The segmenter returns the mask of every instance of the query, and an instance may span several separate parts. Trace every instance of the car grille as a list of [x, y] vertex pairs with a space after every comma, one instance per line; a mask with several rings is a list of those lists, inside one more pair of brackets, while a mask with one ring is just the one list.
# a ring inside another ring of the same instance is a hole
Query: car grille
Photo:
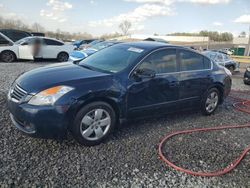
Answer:
[[16, 84], [11, 90], [10, 93], [10, 97], [18, 102], [20, 102], [23, 98], [24, 97], [27, 95], [27, 92], [21, 88], [21, 87]]

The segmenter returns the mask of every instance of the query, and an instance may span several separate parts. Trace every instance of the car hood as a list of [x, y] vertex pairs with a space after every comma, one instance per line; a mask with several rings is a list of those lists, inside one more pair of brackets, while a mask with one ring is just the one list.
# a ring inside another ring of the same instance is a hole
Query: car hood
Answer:
[[16, 81], [17, 84], [22, 88], [29, 93], [36, 93], [48, 88], [55, 86], [62, 85], [73, 85], [80, 81], [81, 82], [85, 81], [87, 82], [91, 80], [92, 81], [101, 79], [105, 76], [110, 76], [110, 74], [103, 73], [87, 69], [81, 66], [71, 63], [58, 63], [60, 64], [56, 64], [43, 67], [32, 70], [25, 73], [20, 76]]

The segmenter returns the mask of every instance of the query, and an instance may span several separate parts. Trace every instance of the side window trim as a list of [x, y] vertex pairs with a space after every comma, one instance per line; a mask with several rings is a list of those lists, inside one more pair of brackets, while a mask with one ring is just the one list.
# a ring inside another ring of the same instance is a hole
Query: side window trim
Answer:
[[[210, 62], [210, 69], [193, 70], [189, 71], [181, 71], [180, 66], [181, 66], [180, 59], [180, 51], [183, 50], [189, 51], [187, 49], [177, 48], [179, 47], [174, 47], [168, 46], [170, 47], [165, 47], [154, 50], [149, 53], [138, 62], [129, 73], [128, 78], [129, 79], [130, 79], [134, 71], [138, 68], [140, 64], [142, 64], [145, 59], [153, 53], [161, 50], [168, 49], [175, 49], [176, 51], [176, 55], [177, 71], [175, 72], [167, 73], [155, 74], [157, 75], [170, 74], [174, 74], [184, 72], [196, 72], [212, 70], [214, 65], [213, 66], [213, 62], [208, 58]], [[204, 55], [200, 54], [202, 56], [205, 58], [207, 58]]]

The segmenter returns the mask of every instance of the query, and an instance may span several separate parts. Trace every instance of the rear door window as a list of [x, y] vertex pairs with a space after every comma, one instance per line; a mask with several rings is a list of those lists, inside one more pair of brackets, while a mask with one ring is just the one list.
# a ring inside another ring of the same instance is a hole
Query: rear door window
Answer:
[[185, 50], [181, 50], [179, 51], [180, 63], [180, 70], [183, 71], [191, 71], [200, 70], [209, 69], [211, 68], [211, 64], [210, 60], [202, 55], [191, 51]]

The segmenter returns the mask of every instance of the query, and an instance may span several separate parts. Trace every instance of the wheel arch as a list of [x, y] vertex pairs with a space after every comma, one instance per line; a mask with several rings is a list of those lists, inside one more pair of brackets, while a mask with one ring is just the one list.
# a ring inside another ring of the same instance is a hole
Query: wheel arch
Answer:
[[72, 112], [71, 116], [72, 118], [73, 116], [72, 121], [74, 121], [74, 115], [78, 113], [83, 107], [91, 103], [96, 102], [104, 102], [110, 105], [113, 109], [115, 113], [116, 117], [116, 121], [118, 124], [121, 113], [121, 111], [118, 105], [115, 100], [111, 99], [112, 98], [102, 97], [93, 97], [95, 98], [90, 98], [84, 101], [81, 101], [77, 102], [77, 103], [73, 111]]
[[234, 71], [235, 70], [237, 65], [233, 63], [228, 64], [226, 67], [226, 68], [230, 69], [228, 68], [233, 67]]
[[66, 53], [69, 57], [69, 53], [65, 51], [60, 51], [57, 55], [57, 59], [59, 55], [59, 54], [64, 53]]
[[223, 84], [219, 83], [215, 83], [215, 84], [209, 87], [207, 91], [208, 91], [213, 88], [216, 88], [220, 93], [219, 104], [222, 104], [224, 99], [224, 88]]

